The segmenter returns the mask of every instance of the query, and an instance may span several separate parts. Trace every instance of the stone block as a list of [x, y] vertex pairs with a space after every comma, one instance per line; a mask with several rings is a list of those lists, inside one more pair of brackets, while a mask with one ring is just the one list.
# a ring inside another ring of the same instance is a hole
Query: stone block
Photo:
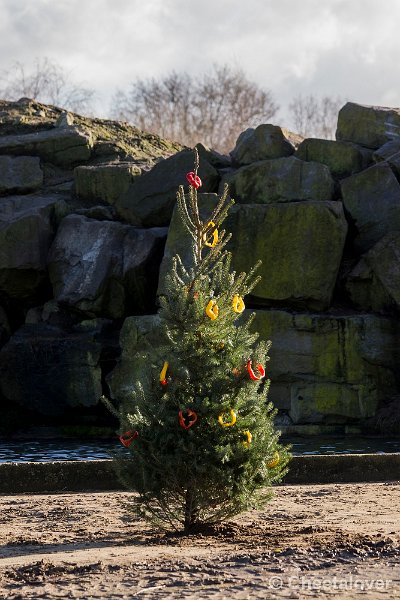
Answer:
[[310, 138], [304, 140], [299, 146], [294, 156], [300, 160], [321, 163], [327, 166], [334, 178], [340, 179], [349, 176], [366, 168], [372, 163], [372, 152], [349, 142], [344, 142], [322, 139], [314, 139]]
[[259, 332], [261, 339], [272, 341], [268, 366], [268, 376], [272, 379], [271, 391], [276, 384], [289, 386], [290, 402], [290, 415], [296, 423], [322, 422], [327, 423], [343, 423], [351, 419], [362, 420], [374, 415], [379, 401], [396, 391], [397, 355], [394, 351], [399, 330], [395, 320], [370, 314], [339, 316], [321, 314], [291, 313], [279, 310], [257, 310], [253, 329]]
[[[153, 227], [164, 226], [169, 224], [176, 201], [176, 193], [180, 185], [187, 186], [186, 173], [193, 171], [193, 152], [185, 150], [159, 162], [149, 171], [134, 180], [126, 193], [121, 196], [115, 204], [117, 212], [123, 219], [132, 224], [147, 227]], [[218, 185], [219, 177], [217, 170], [203, 159], [198, 173], [202, 181], [201, 192], [210, 192], [215, 191]]]
[[[238, 272], [249, 271], [260, 258], [263, 262], [259, 272], [262, 278], [252, 293], [253, 300], [259, 304], [272, 305], [277, 302], [281, 305], [309, 307], [318, 310], [327, 308], [330, 303], [342, 255], [347, 229], [347, 225], [340, 202], [299, 202], [297, 203], [261, 205], [237, 205], [232, 208], [225, 224], [226, 230], [232, 233], [232, 239], [228, 247], [233, 253], [232, 267]], [[172, 257], [178, 253], [185, 264], [190, 265], [192, 260], [190, 251], [189, 236], [182, 223], [178, 211], [175, 210], [169, 230], [163, 260], [161, 265], [158, 293], [162, 294], [164, 290], [164, 278], [171, 266]], [[205, 221], [217, 201], [217, 196], [210, 194], [202, 197], [200, 202], [202, 209], [202, 217]]]
[[334, 183], [328, 167], [320, 163], [303, 161], [291, 156], [291, 157], [266, 160], [242, 167], [232, 174], [227, 174], [221, 182], [220, 191], [224, 183], [228, 183], [231, 197], [240, 203], [258, 203], [262, 204], [275, 203], [285, 203], [299, 201], [328, 201], [333, 199], [334, 191]]
[[115, 222], [94, 220], [78, 215], [70, 215], [62, 221], [48, 256], [48, 267], [55, 298], [57, 301], [91, 316], [100, 316], [114, 318], [120, 318], [128, 314], [139, 314], [154, 310], [159, 265], [162, 255], [167, 231], [163, 228], [155, 228], [146, 230]]
[[0, 156], [0, 195], [26, 193], [34, 191], [40, 188], [43, 183], [43, 172], [40, 166], [40, 161], [38, 157], [20, 156], [22, 157], [4, 156]]
[[346, 282], [346, 288], [353, 303], [361, 310], [372, 310], [377, 312], [400, 311], [400, 232], [396, 231], [387, 234], [368, 252], [363, 256], [348, 276]]
[[246, 165], [263, 160], [272, 159], [290, 156], [294, 153], [295, 149], [290, 132], [280, 127], [269, 124], [263, 124], [255, 128], [250, 128], [242, 132], [238, 138], [235, 147], [231, 153], [233, 163], [237, 165]]
[[47, 254], [53, 240], [58, 222], [69, 211], [66, 203], [58, 195], [48, 195], [11, 196], [0, 200], [0, 291], [9, 297], [23, 299], [33, 297], [46, 276], [46, 264]]
[[344, 206], [354, 223], [357, 232], [354, 242], [354, 248], [362, 254], [368, 250], [385, 235], [390, 232], [400, 230], [400, 184], [390, 166], [385, 162], [381, 162], [361, 172], [351, 176], [341, 181], [341, 188]]
[[20, 407], [44, 415], [54, 417], [63, 416], [75, 409], [96, 406], [102, 393], [100, 359], [102, 347], [93, 332], [69, 332], [40, 323], [36, 325], [23, 325], [0, 351], [0, 388], [2, 396], [8, 401], [17, 403]]
[[353, 142], [372, 149], [377, 149], [385, 144], [386, 142], [400, 138], [400, 109], [362, 105], [350, 102], [348, 102], [339, 111], [336, 135], [337, 140]]
[[93, 141], [90, 136], [80, 131], [74, 127], [57, 128], [24, 134], [0, 136], [0, 155], [29, 155], [38, 156], [42, 159], [51, 163], [67, 168], [74, 166], [78, 163], [86, 161], [90, 158], [93, 145]]
[[126, 163], [122, 162], [118, 163], [103, 164], [94, 166], [79, 166], [74, 169], [75, 189], [76, 195], [83, 200], [89, 200], [93, 201], [100, 200], [109, 204], [115, 205], [121, 195], [125, 193], [135, 178], [141, 174], [141, 169], [132, 163]]

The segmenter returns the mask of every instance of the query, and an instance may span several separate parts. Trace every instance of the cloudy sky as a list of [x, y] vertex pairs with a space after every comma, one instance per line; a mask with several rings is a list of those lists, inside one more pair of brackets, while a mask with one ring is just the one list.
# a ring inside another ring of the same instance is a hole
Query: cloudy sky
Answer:
[[104, 117], [109, 110], [112, 96], [117, 88], [124, 89], [137, 77], [157, 77], [172, 71], [188, 71], [195, 75], [207, 72], [213, 63], [226, 64], [242, 68], [250, 79], [272, 92], [280, 108], [277, 124], [287, 125], [287, 106], [296, 95], [337, 96], [360, 103], [400, 106], [400, 0], [250, 0], [82, 0], [0, 0], [0, 73], [10, 68], [16, 60], [29, 67], [36, 58], [48, 57], [69, 71], [71, 79], [95, 89], [97, 94], [96, 114]]

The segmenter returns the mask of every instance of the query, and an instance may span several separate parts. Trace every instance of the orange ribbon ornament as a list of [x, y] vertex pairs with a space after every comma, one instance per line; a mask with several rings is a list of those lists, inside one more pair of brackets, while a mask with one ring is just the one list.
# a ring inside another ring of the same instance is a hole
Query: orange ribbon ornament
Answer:
[[219, 313], [219, 309], [217, 303], [216, 305], [216, 301], [211, 299], [208, 304], [205, 310], [206, 315], [212, 320], [216, 320], [218, 317]]
[[188, 409], [184, 412], [186, 412], [186, 416], [185, 417], [182, 410], [180, 410], [178, 414], [179, 418], [179, 422], [180, 426], [184, 429], [188, 429], [193, 426], [196, 422], [198, 418], [198, 416], [196, 412], [190, 409]]
[[235, 412], [231, 408], [230, 413], [230, 417], [231, 417], [230, 421], [224, 421], [224, 415], [223, 413], [219, 415], [218, 420], [219, 424], [223, 427], [229, 427], [235, 425], [237, 418], [237, 416]]
[[264, 367], [260, 364], [257, 364], [256, 367], [259, 373], [257, 376], [252, 367], [252, 362], [250, 359], [247, 363], [247, 370], [251, 379], [256, 381], [259, 380], [263, 379], [265, 376], [265, 371]]
[[128, 448], [132, 443], [139, 435], [138, 431], [129, 431], [125, 432], [119, 436], [119, 439], [123, 446], [127, 447]]
[[[205, 245], [211, 248], [212, 248], [217, 245], [219, 237], [218, 236], [218, 230], [216, 227], [213, 231], [213, 238], [212, 242], [207, 241], [207, 231], [203, 236], [203, 240]], [[213, 221], [209, 221], [206, 228], [211, 227], [215, 227], [215, 223]]]
[[233, 298], [232, 303], [232, 307], [234, 311], [234, 312], [239, 313], [239, 314], [243, 312], [245, 308], [245, 305], [243, 300], [239, 295], [235, 295]]

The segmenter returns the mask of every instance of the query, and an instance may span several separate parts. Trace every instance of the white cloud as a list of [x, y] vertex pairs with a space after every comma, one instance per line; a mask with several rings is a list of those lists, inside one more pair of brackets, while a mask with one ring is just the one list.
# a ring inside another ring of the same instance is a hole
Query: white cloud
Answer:
[[400, 105], [399, 74], [400, 37], [397, 32], [400, 19], [400, 1], [390, 0], [380, 3], [372, 0], [204, 0], [200, 3], [186, 0], [0, 0], [0, 70], [9, 68], [15, 59], [29, 66], [36, 57], [48, 57], [65, 67], [74, 79], [96, 89], [100, 99], [99, 112], [107, 111], [111, 97], [117, 87], [124, 88], [137, 77], [159, 77], [165, 72], [186, 70], [198, 74], [208, 70], [214, 62], [233, 64], [243, 68], [248, 76], [273, 92], [277, 101], [284, 108], [296, 94], [332, 95], [366, 103]]

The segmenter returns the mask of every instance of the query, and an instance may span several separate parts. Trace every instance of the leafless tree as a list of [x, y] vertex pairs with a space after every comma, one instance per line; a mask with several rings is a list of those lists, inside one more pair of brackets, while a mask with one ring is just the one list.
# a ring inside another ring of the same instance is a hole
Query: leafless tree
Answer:
[[29, 70], [22, 62], [15, 62], [10, 69], [4, 72], [0, 78], [0, 97], [9, 100], [17, 100], [22, 97], [27, 97], [41, 102], [59, 106], [75, 112], [83, 112], [87, 113], [91, 111], [91, 105], [94, 95], [94, 91], [79, 84], [74, 84], [71, 80], [68, 73], [59, 65], [48, 58], [36, 58], [33, 69]]
[[304, 137], [313, 137], [327, 139], [334, 139], [336, 129], [338, 113], [344, 102], [340, 97], [333, 98], [328, 96], [324, 96], [319, 98], [311, 94], [304, 97], [300, 95], [294, 98], [289, 108], [296, 132], [300, 134]]
[[264, 90], [247, 78], [242, 70], [224, 66], [214, 65], [213, 70], [204, 76], [194, 77], [186, 73], [179, 74], [174, 72], [160, 79], [136, 79], [128, 92], [118, 91], [114, 98], [112, 113], [115, 118], [133, 123], [140, 128], [191, 146], [199, 142], [225, 153], [234, 147], [237, 137], [244, 129], [268, 122], [277, 112], [278, 108], [270, 91]]

